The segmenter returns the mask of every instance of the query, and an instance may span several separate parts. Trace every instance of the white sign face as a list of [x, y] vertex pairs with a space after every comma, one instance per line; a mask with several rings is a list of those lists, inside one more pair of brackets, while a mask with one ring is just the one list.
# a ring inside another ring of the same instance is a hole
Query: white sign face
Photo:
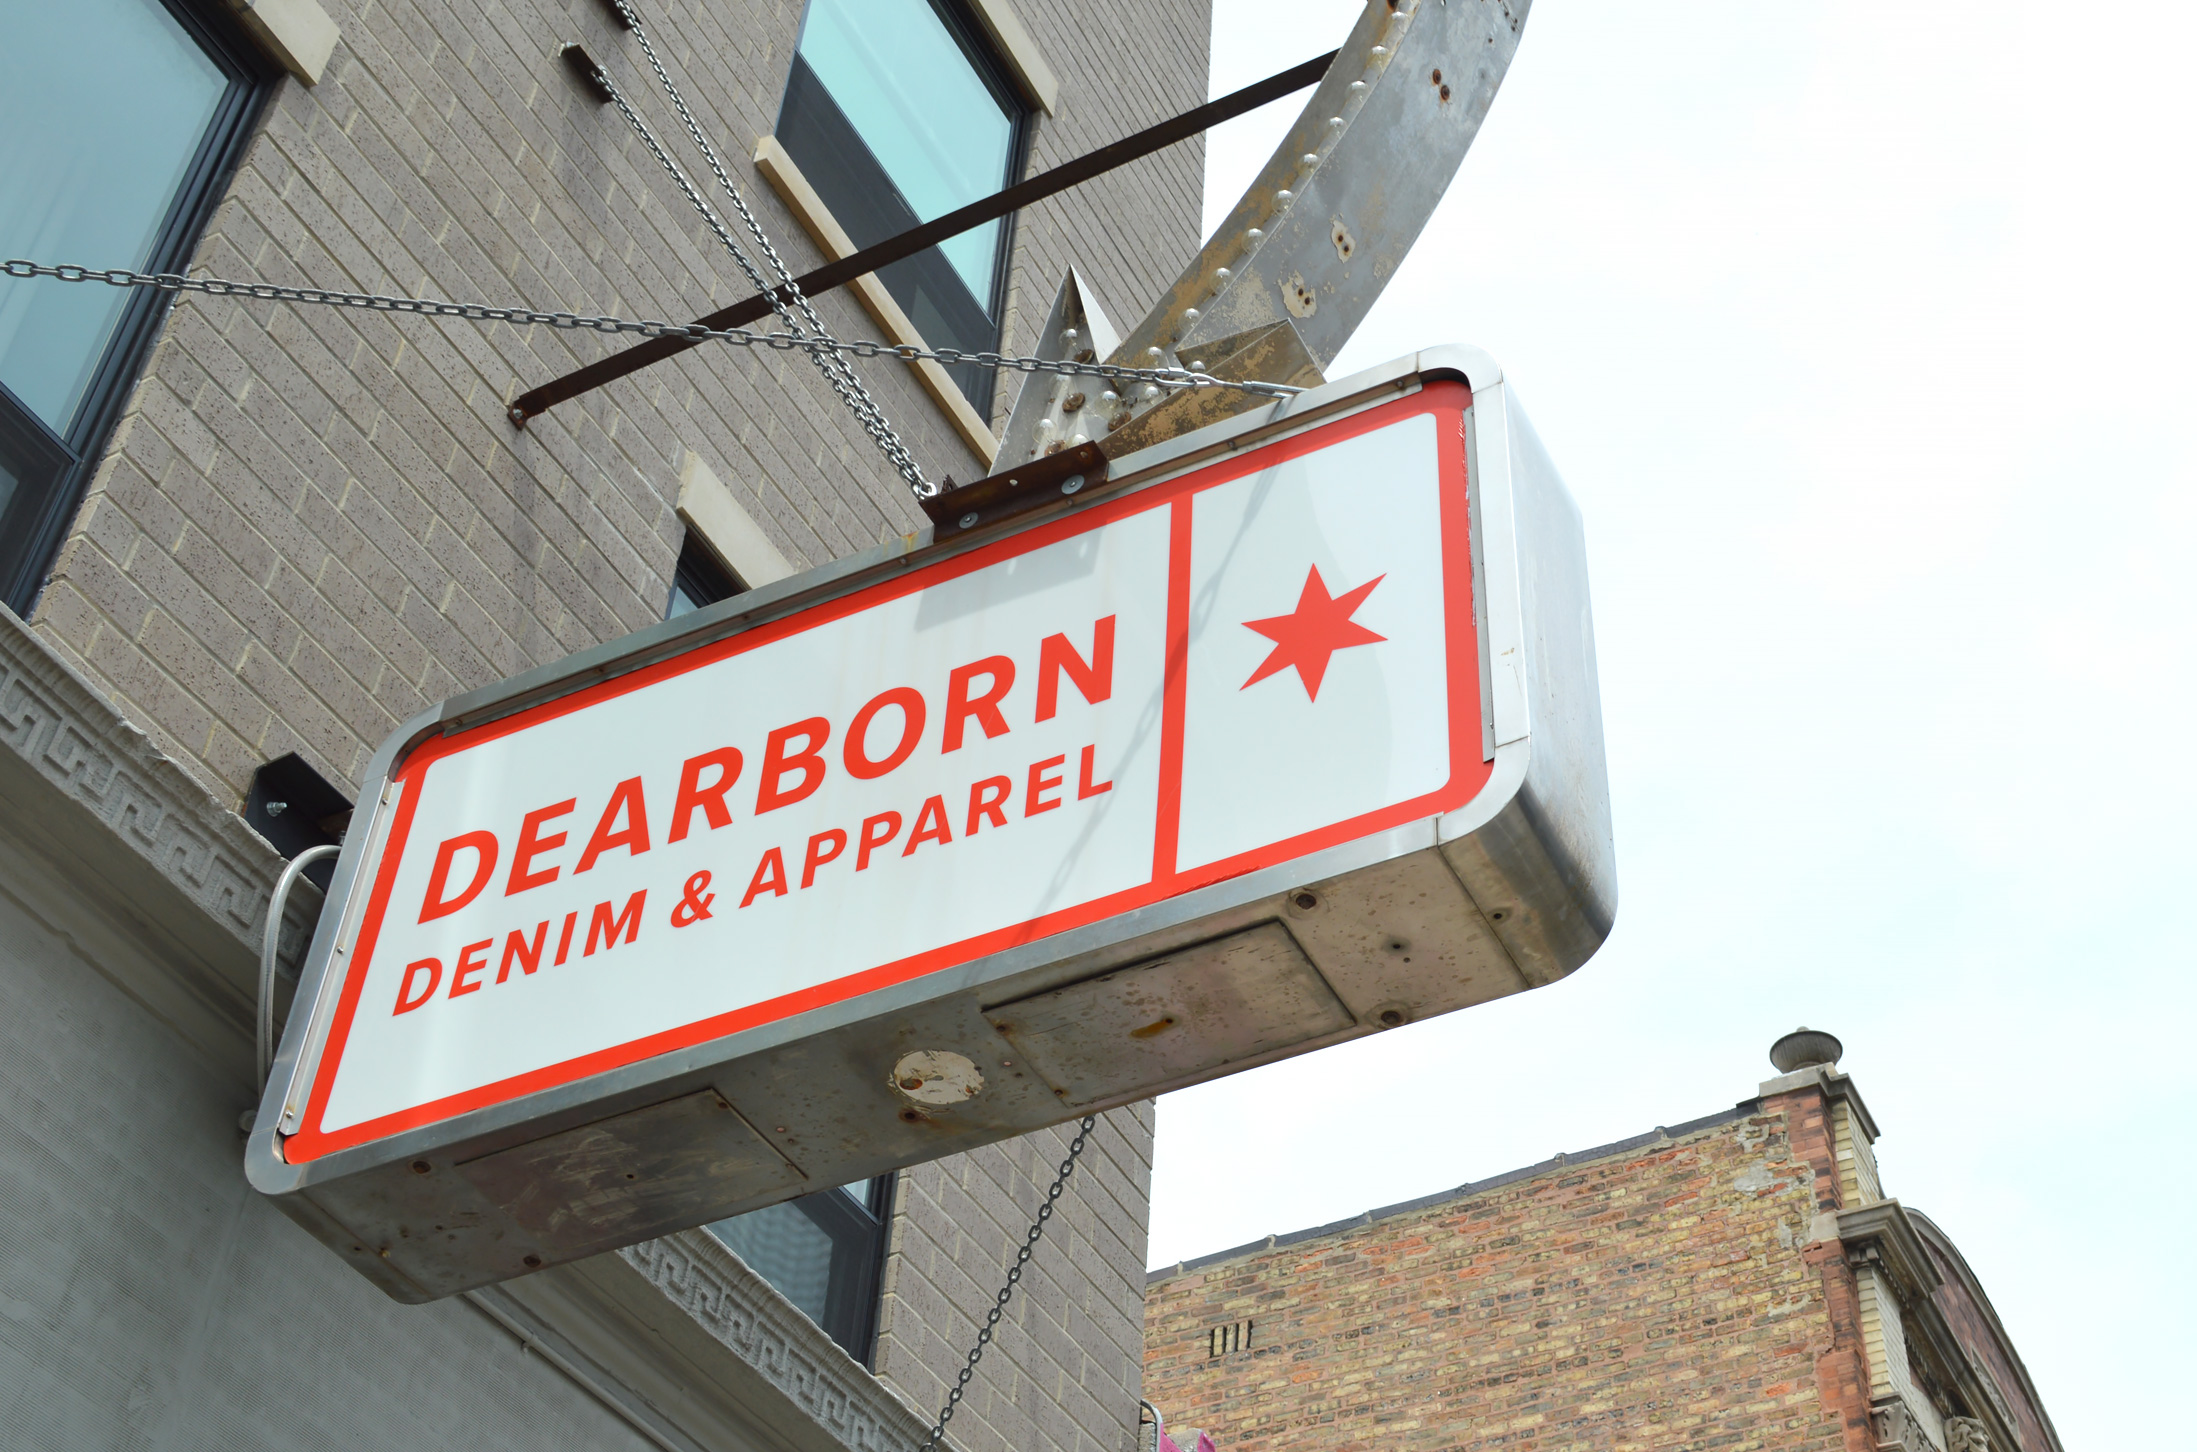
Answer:
[[1418, 394], [1074, 514], [492, 723], [425, 743], [396, 770], [401, 796], [385, 847], [360, 869], [370, 897], [299, 1129], [283, 1146], [293, 1164], [798, 1014], [1467, 803], [1485, 782], [1459, 385], [1434, 384]]

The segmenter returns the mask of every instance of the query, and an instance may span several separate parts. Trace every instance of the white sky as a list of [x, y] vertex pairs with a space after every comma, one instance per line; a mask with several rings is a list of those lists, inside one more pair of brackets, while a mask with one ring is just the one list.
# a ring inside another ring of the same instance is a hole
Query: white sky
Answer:
[[[1335, 372], [1440, 342], [1474, 342], [1499, 358], [1587, 515], [1622, 895], [1614, 938], [1563, 984], [1171, 1096], [1160, 1105], [1151, 1259], [1157, 1265], [1324, 1222], [1723, 1108], [1752, 1094], [1773, 1037], [1801, 1023], [1834, 1030], [1881, 1130], [1886, 1189], [1946, 1227], [1982, 1278], [2070, 1448], [2155, 1439], [2155, 1389], [2177, 1386], [2192, 1351], [2194, 1152], [2182, 1070], [2193, 1014], [2190, 712], [2197, 690], [2190, 407], [2197, 329], [2190, 221], [2197, 12], [2162, 4], [2086, 9], [2024, 1], [1864, 8], [1708, 0], [1681, 6], [1541, 1], [1504, 89], [1442, 208]], [[1219, 0], [1212, 91], [1222, 93], [1339, 43], [1357, 9], [1345, 0]], [[1216, 133], [1209, 160], [1209, 227], [1249, 181], [1301, 97]]]

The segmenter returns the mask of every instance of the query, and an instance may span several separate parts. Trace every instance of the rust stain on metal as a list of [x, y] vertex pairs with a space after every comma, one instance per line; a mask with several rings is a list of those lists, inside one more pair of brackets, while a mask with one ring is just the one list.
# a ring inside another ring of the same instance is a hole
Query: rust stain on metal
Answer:
[[1284, 306], [1291, 315], [1300, 319], [1313, 317], [1317, 307], [1317, 298], [1305, 281], [1301, 272], [1294, 272], [1281, 288]]
[[1339, 259], [1345, 262], [1349, 261], [1356, 249], [1356, 242], [1345, 224], [1339, 218], [1331, 220], [1331, 239]]

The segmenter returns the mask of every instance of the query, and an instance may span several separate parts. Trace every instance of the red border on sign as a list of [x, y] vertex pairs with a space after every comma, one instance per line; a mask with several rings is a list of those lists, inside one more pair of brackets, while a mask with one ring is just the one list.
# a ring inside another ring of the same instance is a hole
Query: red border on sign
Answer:
[[[1462, 417], [1472, 398], [1463, 384], [1439, 381], [1419, 392], [1092, 508], [470, 730], [435, 738], [416, 749], [394, 772], [406, 788], [376, 871], [364, 919], [298, 1132], [281, 1142], [284, 1159], [296, 1164], [726, 1036], [867, 993], [1464, 805], [1485, 786], [1493, 766], [1482, 759], [1478, 623], [1474, 618]], [[319, 1127], [353, 1023], [427, 771], [431, 764], [507, 735], [1138, 514], [1170, 509], [1166, 664], [1153, 877], [1137, 887], [788, 994], [325, 1133]], [[1436, 417], [1451, 730], [1451, 779], [1434, 792], [1192, 870], [1176, 867], [1188, 655], [1191, 502], [1194, 494], [1421, 413]]]

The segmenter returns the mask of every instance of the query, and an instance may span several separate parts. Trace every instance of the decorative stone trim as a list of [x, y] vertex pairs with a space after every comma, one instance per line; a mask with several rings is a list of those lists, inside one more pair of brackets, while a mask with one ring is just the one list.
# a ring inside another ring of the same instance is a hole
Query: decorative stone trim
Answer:
[[1027, 100], [1049, 115], [1057, 114], [1060, 84], [1024, 23], [1008, 0], [972, 0], [972, 9], [987, 36], [993, 43]]
[[834, 1437], [854, 1452], [903, 1452], [924, 1442], [929, 1424], [888, 1385], [855, 1362], [808, 1317], [705, 1230], [693, 1230], [623, 1249], [616, 1254], [642, 1274], [671, 1304], [712, 1335]]
[[339, 28], [315, 0], [228, 0], [255, 41], [278, 63], [308, 87], [321, 80], [340, 35]]
[[1991, 1443], [1988, 1430], [1981, 1420], [1955, 1416], [1946, 1420], [1947, 1452], [1991, 1452]]
[[[268, 901], [286, 859], [131, 722], [14, 614], [0, 606], [0, 743], [91, 816], [258, 957]], [[303, 882], [291, 894], [278, 952], [293, 973], [321, 911], [321, 893]]]

